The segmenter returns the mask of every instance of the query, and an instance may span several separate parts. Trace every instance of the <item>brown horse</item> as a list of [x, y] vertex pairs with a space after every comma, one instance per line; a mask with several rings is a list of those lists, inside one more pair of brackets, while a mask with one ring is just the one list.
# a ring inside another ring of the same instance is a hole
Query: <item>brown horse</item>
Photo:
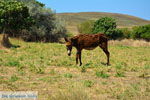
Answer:
[[75, 47], [77, 49], [76, 58], [76, 64], [78, 64], [78, 58], [80, 62], [80, 66], [82, 65], [81, 56], [81, 51], [84, 49], [88, 50], [92, 50], [98, 46], [103, 50], [107, 57], [107, 65], [109, 65], [109, 58], [110, 54], [108, 50], [108, 45], [107, 41], [108, 43], [108, 38], [103, 34], [80, 34], [82, 35], [78, 35], [74, 37], [73, 37], [70, 39], [65, 38], [67, 50], [68, 52], [68, 56], [70, 56], [71, 55], [72, 47]]

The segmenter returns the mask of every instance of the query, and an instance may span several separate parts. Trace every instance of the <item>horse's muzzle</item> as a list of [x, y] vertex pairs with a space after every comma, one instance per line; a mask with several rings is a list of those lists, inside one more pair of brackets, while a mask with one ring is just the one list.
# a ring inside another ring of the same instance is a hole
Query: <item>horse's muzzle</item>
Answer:
[[71, 53], [69, 53], [68, 56], [71, 56]]
[[68, 51], [68, 56], [72, 55], [71, 54], [71, 51], [69, 49]]

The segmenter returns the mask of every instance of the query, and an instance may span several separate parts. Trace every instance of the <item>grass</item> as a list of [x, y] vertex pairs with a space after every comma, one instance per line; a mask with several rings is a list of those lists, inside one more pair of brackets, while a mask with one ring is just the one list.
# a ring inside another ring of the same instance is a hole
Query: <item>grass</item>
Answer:
[[99, 72], [97, 72], [95, 73], [97, 77], [106, 78], [108, 78], [110, 76], [102, 71]]
[[10, 79], [9, 80], [10, 82], [14, 82], [18, 80], [19, 79], [16, 75], [12, 75]]
[[73, 47], [73, 49], [71, 57], [67, 56], [67, 52], [65, 47], [63, 44], [53, 43], [27, 43], [20, 40], [12, 39], [11, 40], [12, 43], [20, 46], [20, 48], [0, 49], [0, 91], [38, 91], [38, 96], [39, 100], [107, 100], [105, 99], [113, 100], [131, 100], [140, 99], [147, 100], [150, 96], [150, 63], [150, 47], [137, 47], [120, 45], [110, 45], [109, 50], [111, 54], [110, 59], [111, 66], [105, 66], [106, 60], [106, 56], [99, 47], [94, 50], [90, 51], [83, 50], [82, 57], [83, 66], [77, 66], [75, 63], [75, 57], [76, 51]]
[[64, 73], [64, 77], [68, 78], [72, 78], [74, 76], [70, 73], [66, 73], [65, 75]]
[[92, 87], [94, 84], [95, 83], [89, 80], [85, 80], [84, 83], [85, 86], [88, 87]]
[[118, 71], [117, 71], [115, 75], [117, 77], [125, 77], [124, 72]]

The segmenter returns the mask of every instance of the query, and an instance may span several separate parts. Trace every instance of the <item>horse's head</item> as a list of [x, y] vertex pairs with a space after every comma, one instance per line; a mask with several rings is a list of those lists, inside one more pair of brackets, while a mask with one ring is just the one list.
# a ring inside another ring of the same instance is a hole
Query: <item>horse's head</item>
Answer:
[[66, 38], [64, 38], [66, 42], [65, 45], [66, 43], [66, 47], [68, 55], [69, 57], [71, 54], [72, 48], [72, 44], [71, 40], [70, 40]]

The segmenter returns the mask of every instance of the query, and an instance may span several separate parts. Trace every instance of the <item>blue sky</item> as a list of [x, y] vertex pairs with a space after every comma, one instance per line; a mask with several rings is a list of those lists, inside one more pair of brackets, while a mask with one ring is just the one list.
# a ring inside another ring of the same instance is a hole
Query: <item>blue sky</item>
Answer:
[[131, 15], [139, 17], [145, 19], [150, 20], [150, 0], [37, 0], [39, 1], [47, 5], [45, 6], [52, 9], [57, 12], [55, 13], [72, 12], [107, 12], [118, 13]]

